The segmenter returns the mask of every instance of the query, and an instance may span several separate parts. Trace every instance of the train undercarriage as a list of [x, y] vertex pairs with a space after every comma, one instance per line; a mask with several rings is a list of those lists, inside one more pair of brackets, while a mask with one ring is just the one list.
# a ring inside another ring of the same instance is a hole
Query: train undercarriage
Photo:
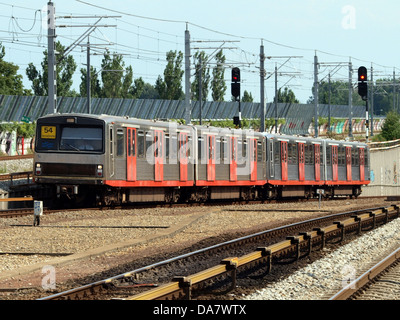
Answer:
[[309, 199], [321, 196], [323, 198], [334, 198], [335, 196], [357, 198], [361, 193], [361, 186], [357, 185], [335, 186], [279, 186], [267, 184], [262, 186], [232, 186], [192, 187], [151, 187], [129, 188], [120, 188], [107, 186], [79, 185], [58, 185], [55, 189], [55, 198], [58, 205], [65, 206], [66, 204], [72, 206], [108, 206], [119, 205], [127, 203], [146, 203], [153, 202], [176, 203], [205, 202], [209, 201], [236, 200], [248, 201], [259, 200], [272, 200], [288, 198], [302, 198]]

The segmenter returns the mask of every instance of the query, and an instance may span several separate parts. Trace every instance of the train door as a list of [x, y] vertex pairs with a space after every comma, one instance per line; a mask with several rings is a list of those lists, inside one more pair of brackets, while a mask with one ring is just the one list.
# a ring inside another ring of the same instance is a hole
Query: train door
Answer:
[[257, 139], [250, 139], [249, 143], [250, 147], [250, 156], [249, 154], [250, 162], [250, 181], [256, 181], [257, 179]]
[[345, 148], [346, 156], [346, 165], [347, 181], [351, 181], [352, 179], [352, 156], [351, 152], [352, 148], [351, 147], [347, 147]]
[[127, 181], [136, 181], [137, 176], [136, 163], [136, 156], [137, 152], [136, 147], [136, 140], [137, 138], [136, 133], [136, 129], [134, 128], [127, 128]]
[[230, 140], [230, 181], [237, 181], [237, 138], [235, 137], [231, 137]]
[[155, 130], [154, 133], [154, 153], [155, 173], [155, 181], [163, 181], [163, 131]]
[[208, 135], [207, 138], [207, 181], [214, 181], [215, 179], [215, 162], [216, 157], [215, 142], [215, 136], [213, 135]]
[[338, 147], [337, 145], [333, 145], [331, 146], [332, 150], [332, 179], [333, 181], [337, 181], [338, 179]]
[[298, 143], [298, 154], [299, 172], [299, 181], [304, 181], [305, 177], [305, 147], [304, 143]]
[[287, 181], [288, 179], [288, 142], [286, 141], [281, 141], [281, 175], [282, 181]]
[[187, 167], [188, 161], [188, 156], [187, 158], [188, 152], [187, 153], [188, 143], [188, 134], [185, 132], [180, 132], [179, 135], [179, 156], [180, 176], [180, 181], [187, 181], [188, 173], [188, 165]]
[[314, 155], [315, 173], [315, 181], [320, 181], [320, 148], [320, 144], [314, 144]]
[[364, 181], [365, 179], [365, 149], [363, 148], [359, 148], [359, 157], [360, 175], [360, 181]]

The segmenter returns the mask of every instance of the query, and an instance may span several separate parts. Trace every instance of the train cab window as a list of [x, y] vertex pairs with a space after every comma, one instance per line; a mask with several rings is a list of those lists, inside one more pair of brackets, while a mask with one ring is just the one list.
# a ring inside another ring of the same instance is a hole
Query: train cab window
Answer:
[[64, 127], [62, 129], [60, 143], [60, 150], [83, 151], [102, 151], [103, 145], [102, 128], [92, 127]]
[[144, 139], [144, 132], [142, 131], [138, 131], [137, 138], [137, 149], [138, 157], [143, 157], [144, 155], [144, 144], [145, 146]]

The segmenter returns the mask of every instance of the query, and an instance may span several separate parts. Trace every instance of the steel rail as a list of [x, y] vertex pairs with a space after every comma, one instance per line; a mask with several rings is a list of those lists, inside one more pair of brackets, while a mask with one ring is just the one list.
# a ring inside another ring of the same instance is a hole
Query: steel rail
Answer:
[[[210, 251], [218, 250], [232, 246], [238, 246], [242, 243], [247, 241], [258, 241], [269, 237], [273, 235], [291, 232], [325, 222], [337, 218], [347, 217], [353, 215], [361, 215], [363, 219], [356, 217], [352, 218], [354, 223], [361, 226], [361, 221], [365, 222], [367, 218], [363, 213], [372, 211], [373, 217], [368, 214], [369, 219], [376, 219], [376, 214], [380, 217], [384, 216], [386, 222], [388, 219], [389, 211], [394, 212], [399, 216], [399, 208], [393, 205], [391, 210], [382, 207], [358, 210], [326, 216], [295, 223], [285, 226], [263, 231], [221, 243], [162, 261], [143, 267], [103, 280], [38, 299], [39, 300], [74, 299], [78, 299], [99, 290], [115, 281], [119, 281], [130, 278], [136, 274], [180, 260], [188, 258], [192, 256]], [[297, 239], [289, 239], [266, 248], [260, 248], [255, 252], [251, 253], [240, 258], [235, 257], [229, 260], [228, 264], [225, 259], [221, 262], [222, 266], [217, 266], [220, 274], [230, 271], [233, 265], [235, 270], [238, 266], [242, 266], [260, 259], [267, 259], [271, 252], [278, 252], [293, 247], [299, 248], [300, 239], [303, 246], [307, 243], [311, 243], [310, 237], [322, 237], [324, 240], [325, 230], [319, 229], [312, 232], [301, 236]], [[174, 281], [174, 284], [166, 287], [173, 288], [177, 288], [188, 287], [187, 281], [183, 281]], [[165, 295], [166, 286], [163, 285], [157, 288], [162, 295]], [[333, 232], [341, 231], [341, 226], [336, 224]], [[189, 282], [193, 280], [186, 277]], [[197, 275], [194, 279], [197, 281]]]
[[[144, 300], [142, 299], [153, 300], [167, 298], [177, 298], [176, 293], [184, 292], [187, 300], [191, 298], [191, 287], [196, 284], [207, 281], [224, 274], [233, 269], [232, 282], [236, 283], [236, 270], [239, 266], [243, 266], [267, 258], [267, 269], [271, 269], [271, 257], [285, 251], [289, 251], [294, 248], [294, 252], [297, 252], [296, 257], [296, 261], [299, 257], [300, 251], [300, 247], [306, 243], [310, 243], [322, 234], [326, 235], [334, 233], [338, 234], [341, 230], [341, 240], [343, 240], [344, 230], [353, 226], [361, 225], [361, 221], [371, 221], [375, 227], [376, 217], [388, 217], [389, 210], [385, 208], [380, 212], [375, 211], [368, 214], [364, 214], [357, 216], [338, 222], [334, 222], [333, 225], [323, 229], [319, 229], [316, 233], [306, 234], [302, 234], [296, 237], [289, 237], [285, 240], [270, 246], [264, 248], [260, 248], [255, 252], [246, 255], [241, 257], [233, 257], [222, 260], [220, 264], [200, 272], [196, 274], [183, 277], [184, 281], [181, 281], [179, 287], [167, 284], [159, 288], [155, 288], [143, 293], [139, 293], [124, 300]], [[399, 213], [398, 207], [392, 207], [391, 211]], [[171, 288], [171, 292], [165, 292], [167, 287]], [[386, 218], [384, 222], [388, 222]]]
[[349, 298], [367, 284], [380, 275], [383, 271], [387, 269], [394, 263], [400, 259], [400, 248], [399, 248], [393, 252], [379, 262], [346, 286], [330, 298], [329, 300], [345, 300]]

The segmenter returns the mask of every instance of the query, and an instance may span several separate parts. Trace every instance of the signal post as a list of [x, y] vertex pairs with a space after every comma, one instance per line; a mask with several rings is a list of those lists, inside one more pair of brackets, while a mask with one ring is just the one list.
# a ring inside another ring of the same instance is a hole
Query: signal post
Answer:
[[369, 121], [368, 99], [368, 92], [367, 75], [367, 71], [366, 67], [362, 66], [358, 68], [358, 94], [361, 96], [362, 100], [366, 102], [366, 124], [365, 122], [366, 130], [366, 142], [368, 142]]

